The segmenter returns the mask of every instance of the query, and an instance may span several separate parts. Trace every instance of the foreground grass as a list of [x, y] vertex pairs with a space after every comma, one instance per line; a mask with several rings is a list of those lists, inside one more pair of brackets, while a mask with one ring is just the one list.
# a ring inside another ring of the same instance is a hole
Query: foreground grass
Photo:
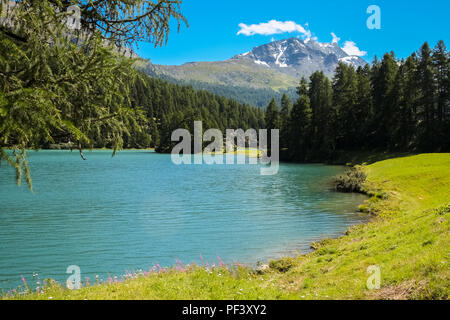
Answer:
[[[360, 209], [375, 216], [370, 223], [353, 227], [338, 239], [327, 239], [312, 245], [316, 250], [310, 254], [273, 261], [266, 270], [258, 272], [243, 267], [209, 268], [192, 266], [183, 272], [174, 270], [148, 276], [144, 275], [116, 284], [95, 285], [75, 291], [66, 290], [57, 285], [51, 285], [44, 289], [44, 293], [7, 296], [2, 298], [29, 299], [448, 299], [450, 286], [449, 271], [450, 237], [449, 233], [450, 195], [450, 154], [424, 154], [379, 162], [363, 167], [368, 179], [363, 188], [372, 197]], [[368, 277], [367, 268], [373, 265], [379, 266], [381, 274], [381, 289], [368, 291], [366, 284]]]

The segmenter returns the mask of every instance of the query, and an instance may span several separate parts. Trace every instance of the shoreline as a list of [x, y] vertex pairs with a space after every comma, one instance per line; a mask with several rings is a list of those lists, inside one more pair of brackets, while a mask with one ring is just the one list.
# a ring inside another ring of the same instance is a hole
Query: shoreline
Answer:
[[[335, 239], [328, 238], [312, 243], [313, 252], [271, 261], [269, 265], [259, 270], [236, 266], [230, 268], [221, 266], [206, 270], [199, 266], [187, 266], [183, 272], [173, 269], [150, 275], [139, 275], [124, 282], [90, 286], [74, 292], [58, 287], [49, 287], [47, 292], [9, 298], [30, 299], [48, 299], [50, 294], [57, 299], [154, 299], [228, 299], [232, 298], [247, 299], [299, 299], [303, 296], [307, 299], [415, 299], [431, 297], [435, 299], [448, 299], [448, 278], [446, 265], [448, 258], [445, 250], [449, 245], [448, 231], [450, 204], [446, 192], [450, 186], [450, 154], [425, 154], [379, 162], [363, 168], [368, 175], [366, 189], [371, 198], [366, 201], [366, 212], [377, 215], [368, 222], [352, 226], [342, 235]], [[383, 277], [381, 290], [371, 291], [365, 287], [367, 276], [366, 269], [371, 265], [377, 265], [381, 268]], [[421, 271], [424, 264], [432, 266], [434, 272], [430, 275]], [[238, 284], [245, 292], [238, 295], [233, 289]], [[204, 286], [211, 288], [208, 292], [203, 291]], [[165, 288], [154, 289], [163, 283]], [[407, 233], [412, 227], [415, 233]], [[195, 283], [190, 279], [197, 279]]]
[[[309, 238], [303, 241], [298, 241], [292, 240], [290, 244], [288, 243], [274, 247], [273, 250], [266, 251], [265, 255], [254, 254], [250, 259], [238, 260], [236, 262], [255, 271], [259, 263], [268, 264], [270, 261], [280, 259], [286, 257], [295, 257], [295, 256], [308, 254], [314, 251], [311, 245], [324, 239], [336, 239], [342, 236], [346, 231], [350, 227], [364, 223], [366, 223], [369, 219], [368, 215], [359, 211], [358, 210], [358, 206], [364, 202], [354, 201], [357, 204], [342, 214], [346, 214], [357, 215], [366, 217], [357, 220], [365, 220], [363, 221], [354, 221], [343, 228], [337, 229], [334, 231], [324, 232], [323, 234]], [[329, 187], [336, 176], [330, 176], [323, 180], [326, 182], [323, 186], [328, 192], [337, 193], [342, 193]], [[62, 153], [69, 150], [40, 149], [39, 151], [48, 151]], [[311, 164], [298, 163], [298, 165], [319, 165], [344, 167], [339, 165]], [[175, 266], [172, 264], [161, 265], [162, 268], [170, 269]], [[111, 149], [94, 149], [93, 151], [113, 152]], [[200, 261], [197, 259], [190, 260], [190, 264], [197, 265]], [[123, 273], [120, 272], [115, 274], [118, 278], [122, 277]], [[10, 290], [14, 289], [13, 287], [3, 288], [3, 290]], [[148, 150], [139, 149], [136, 151], [141, 151], [144, 153]], [[135, 151], [135, 149], [126, 149], [125, 151]], [[63, 280], [59, 279], [58, 283], [63, 284]], [[44, 275], [45, 277], [51, 278], [51, 275]], [[17, 279], [20, 279], [20, 274], [17, 274]], [[99, 275], [105, 275], [104, 273], [100, 272]], [[289, 161], [285, 164], [291, 164]], [[340, 213], [334, 213], [338, 215]]]

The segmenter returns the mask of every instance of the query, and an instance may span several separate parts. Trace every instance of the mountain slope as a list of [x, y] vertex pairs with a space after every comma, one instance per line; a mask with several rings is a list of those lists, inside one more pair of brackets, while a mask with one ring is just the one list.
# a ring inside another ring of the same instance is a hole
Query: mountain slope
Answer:
[[364, 66], [367, 63], [359, 57], [349, 55], [335, 43], [322, 43], [312, 40], [303, 40], [296, 38], [277, 41], [255, 48], [250, 52], [235, 56], [231, 60], [252, 62], [274, 71], [278, 71], [296, 78], [309, 75], [318, 70], [323, 71], [327, 76], [332, 76], [339, 61], [352, 65], [356, 68], [360, 66]]
[[364, 60], [356, 56], [351, 56], [346, 53], [335, 43], [322, 43], [312, 40], [303, 40], [296, 38], [289, 39], [272, 42], [255, 48], [249, 52], [237, 55], [228, 60], [215, 62], [197, 62], [187, 63], [180, 66], [168, 66], [152, 64], [148, 61], [140, 60], [136, 65], [139, 69], [154, 77], [161, 78], [177, 84], [191, 85], [197, 89], [204, 89], [236, 100], [243, 103], [247, 103], [258, 106], [266, 106], [272, 97], [280, 98], [282, 94], [286, 93], [293, 98], [295, 97], [295, 88], [298, 84], [299, 79], [303, 76], [308, 77], [314, 72], [319, 70], [331, 77], [339, 61], [358, 67], [367, 64]]

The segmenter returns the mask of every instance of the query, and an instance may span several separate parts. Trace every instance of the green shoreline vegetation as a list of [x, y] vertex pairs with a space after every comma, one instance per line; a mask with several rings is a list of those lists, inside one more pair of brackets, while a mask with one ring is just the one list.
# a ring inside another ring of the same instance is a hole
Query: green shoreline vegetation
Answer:
[[[32, 293], [3, 295], [2, 299], [221, 299], [448, 299], [450, 287], [449, 276], [449, 258], [450, 238], [449, 232], [450, 194], [450, 154], [424, 154], [390, 159], [359, 167], [367, 176], [362, 189], [371, 197], [359, 209], [371, 213], [374, 217], [369, 223], [353, 226], [339, 239], [325, 239], [312, 245], [313, 253], [275, 260], [255, 270], [240, 265], [226, 266], [221, 263], [216, 267], [208, 266], [184, 266], [180, 264], [171, 269], [137, 275], [120, 283], [96, 284], [73, 291], [51, 282], [39, 293]], [[375, 265], [380, 268], [381, 288], [370, 290], [365, 286], [369, 276], [368, 267]]]

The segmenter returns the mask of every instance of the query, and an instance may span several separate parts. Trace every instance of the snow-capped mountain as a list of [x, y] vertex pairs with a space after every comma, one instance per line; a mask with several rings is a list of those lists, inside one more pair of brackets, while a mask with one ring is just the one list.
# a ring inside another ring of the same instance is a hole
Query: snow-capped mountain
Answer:
[[136, 67], [154, 77], [161, 78], [173, 83], [191, 85], [197, 89], [202, 89], [237, 100], [237, 101], [258, 106], [266, 106], [273, 97], [280, 98], [283, 93], [287, 93], [292, 99], [296, 99], [296, 88], [302, 75], [308, 77], [315, 71], [322, 71], [328, 76], [332, 77], [339, 61], [358, 67], [367, 64], [364, 60], [357, 56], [348, 55], [337, 43], [320, 43], [314, 40], [303, 40], [296, 38], [292, 38], [284, 40], [272, 42], [255, 48], [249, 52], [237, 55], [224, 61], [192, 62], [177, 66], [156, 65], [144, 60], [137, 62]]
[[277, 70], [295, 77], [304, 76], [308, 76], [319, 69], [328, 75], [332, 75], [339, 61], [352, 65], [356, 68], [360, 66], [364, 66], [367, 63], [361, 57], [348, 55], [337, 43], [321, 43], [314, 40], [302, 40], [298, 38], [292, 38], [273, 42], [255, 48], [251, 51], [243, 54], [239, 54], [231, 59], [250, 61], [258, 65]]

